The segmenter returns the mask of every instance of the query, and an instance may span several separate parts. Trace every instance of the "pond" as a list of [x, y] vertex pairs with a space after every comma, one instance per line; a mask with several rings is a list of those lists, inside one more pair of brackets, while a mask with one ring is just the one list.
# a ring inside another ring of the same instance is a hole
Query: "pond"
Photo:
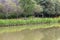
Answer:
[[31, 30], [25, 29], [27, 30], [19, 31], [15, 32], [7, 33], [0, 34], [0, 40], [60, 40], [60, 28], [47, 28], [43, 29], [39, 29]]

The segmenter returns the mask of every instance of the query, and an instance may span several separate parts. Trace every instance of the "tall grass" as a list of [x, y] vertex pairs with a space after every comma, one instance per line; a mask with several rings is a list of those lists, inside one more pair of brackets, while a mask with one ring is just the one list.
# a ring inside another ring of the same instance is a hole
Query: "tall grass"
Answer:
[[37, 24], [50, 23], [60, 23], [60, 18], [30, 18], [26, 19], [4, 19], [6, 20], [0, 19], [0, 26], [3, 25], [19, 25], [32, 24]]
[[55, 27], [59, 28], [60, 26], [60, 24], [58, 23], [54, 24], [43, 24], [39, 25], [41, 24], [29, 25], [17, 26], [13, 26], [9, 27], [5, 26], [7, 27], [3, 26], [5, 27], [0, 27], [0, 33], [7, 33], [10, 32], [8, 33], [13, 32], [17, 32], [22, 31], [27, 29], [30, 30], [40, 29], [44, 28], [42, 29], [49, 28], [54, 28], [52, 27], [56, 28]]

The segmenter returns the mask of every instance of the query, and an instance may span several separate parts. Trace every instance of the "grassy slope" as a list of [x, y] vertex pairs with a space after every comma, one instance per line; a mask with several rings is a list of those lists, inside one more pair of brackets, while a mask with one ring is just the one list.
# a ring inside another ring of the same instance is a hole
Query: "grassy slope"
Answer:
[[0, 19], [0, 26], [3, 25], [22, 25], [26, 24], [24, 25], [29, 24], [37, 24], [50, 23], [60, 23], [60, 18], [29, 18], [25, 20], [23, 19], [12, 19], [8, 20], [10, 19], [4, 20]]
[[[22, 31], [22, 30], [29, 29], [29, 30], [32, 30], [32, 29], [40, 29], [40, 28], [60, 27], [60, 23], [57, 22], [60, 22], [60, 18], [34, 18], [34, 19], [27, 19], [27, 21], [22, 19], [18, 19], [16, 20], [16, 19], [10, 19], [10, 20], [2, 20], [2, 19], [0, 20], [0, 24], [10, 24], [11, 23], [11, 24], [14, 24], [15, 21], [17, 25], [17, 23], [20, 23], [21, 24], [22, 23], [22, 24], [27, 24], [30, 23], [29, 25], [11, 26], [11, 27], [10, 26], [9, 27], [0, 27], [0, 33], [5, 33], [5, 32], [16, 32], [16, 31]], [[32, 24], [32, 23], [36, 23], [36, 24]], [[41, 23], [44, 23], [44, 24], [41, 24]], [[39, 23], [38, 25], [37, 23]], [[46, 22], [47, 24], [45, 24]], [[19, 21], [21, 21], [19, 22]], [[19, 20], [19, 21], [18, 21]], [[47, 22], [48, 22], [48, 23]]]
[[56, 24], [45, 24], [39, 25], [41, 24], [31, 25], [26, 25], [20, 26], [16, 26], [12, 27], [14, 26], [10, 27], [1, 27], [0, 29], [0, 33], [12, 32], [22, 31], [23, 30], [27, 29], [31, 30], [36, 29], [45, 28], [56, 27], [60, 27], [60, 26], [57, 22]]

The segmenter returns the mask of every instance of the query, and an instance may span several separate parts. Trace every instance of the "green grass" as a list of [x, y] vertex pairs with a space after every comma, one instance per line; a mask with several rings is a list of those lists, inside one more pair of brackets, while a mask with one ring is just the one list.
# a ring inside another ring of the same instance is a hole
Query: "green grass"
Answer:
[[37, 24], [50, 23], [60, 23], [60, 18], [29, 18], [25, 20], [23, 19], [9, 19], [11, 20], [7, 19], [6, 20], [0, 19], [0, 25], [18, 25], [31, 24]]
[[54, 23], [56, 24], [44, 24], [40, 25], [40, 24], [33, 25], [29, 25], [17, 26], [5, 27], [1, 27], [0, 29], [0, 33], [4, 33], [11, 32], [15, 32], [22, 31], [26, 29], [31, 30], [37, 29], [46, 28], [56, 27], [60, 27], [60, 24]]
[[[29, 18], [25, 20], [23, 19], [3, 19], [5, 20], [1, 19], [0, 20], [0, 25], [13, 25], [19, 24], [19, 26], [4, 26], [2, 27], [0, 26], [0, 33], [11, 32], [21, 31], [27, 29], [31, 30], [36, 29], [45, 28], [56, 27], [60, 27], [60, 18]], [[22, 24], [23, 24], [23, 25], [22, 26]], [[27, 25], [24, 25], [25, 24]], [[29, 25], [28, 26], [28, 24], [29, 24]]]

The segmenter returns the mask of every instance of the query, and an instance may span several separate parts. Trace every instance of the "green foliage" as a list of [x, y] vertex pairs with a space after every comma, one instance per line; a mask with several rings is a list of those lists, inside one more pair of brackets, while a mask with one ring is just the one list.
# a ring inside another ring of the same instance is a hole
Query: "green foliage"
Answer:
[[8, 17], [8, 19], [10, 19], [14, 18], [12, 19], [17, 18], [17, 14], [15, 13], [10, 14], [12, 13], [10, 13]]
[[24, 12], [23, 12], [25, 16], [33, 14], [33, 11], [35, 3], [34, 4], [33, 0], [20, 0], [21, 4], [21, 6], [24, 10]]
[[60, 0], [56, 0], [55, 5], [56, 14], [60, 15]]
[[34, 12], [38, 13], [43, 12], [43, 7], [41, 5], [37, 5], [36, 3], [34, 10]]
[[1, 13], [0, 14], [0, 19], [5, 19], [5, 14]]
[[[0, 3], [0, 13], [3, 13], [0, 15], [1, 19], [4, 13], [4, 17], [7, 18], [14, 18], [27, 17], [34, 16], [35, 14], [35, 13], [39, 15], [41, 15], [45, 17], [46, 16], [50, 17], [50, 15], [54, 15], [54, 18], [56, 16], [60, 16], [60, 1], [58, 0], [17, 0], [19, 3], [17, 6], [16, 3], [12, 2], [12, 0], [10, 0], [7, 2], [9, 3], [4, 5]], [[9, 6], [6, 6], [7, 5]]]
[[42, 29], [47, 28], [56, 28], [54, 27], [59, 28], [60, 26], [60, 24], [56, 23], [57, 24], [54, 23], [52, 24], [43, 24], [39, 25], [41, 24], [36, 25], [38, 24], [32, 25], [27, 25], [15, 26], [11, 26], [7, 27], [9, 26], [4, 27], [6, 26], [0, 27], [0, 33], [9, 33], [14, 32], [14, 33], [18, 31], [19, 31], [19, 32], [27, 29], [33, 31], [31, 30], [38, 29], [44, 28]]
[[55, 19], [57, 18], [35, 18], [31, 19], [33, 18], [28, 18], [27, 20], [23, 19], [17, 19], [19, 20], [15, 19], [12, 19], [8, 20], [10, 19], [4, 20], [0, 20], [0, 26], [3, 26], [6, 25], [4, 26], [11, 25], [9, 26], [13, 25], [11, 26], [16, 25], [21, 25], [34, 24], [49, 24], [60, 23], [60, 18]]
[[44, 1], [40, 1], [40, 4], [43, 6], [44, 10], [43, 12], [49, 14], [55, 14], [55, 3], [53, 1], [49, 0], [42, 0]]

